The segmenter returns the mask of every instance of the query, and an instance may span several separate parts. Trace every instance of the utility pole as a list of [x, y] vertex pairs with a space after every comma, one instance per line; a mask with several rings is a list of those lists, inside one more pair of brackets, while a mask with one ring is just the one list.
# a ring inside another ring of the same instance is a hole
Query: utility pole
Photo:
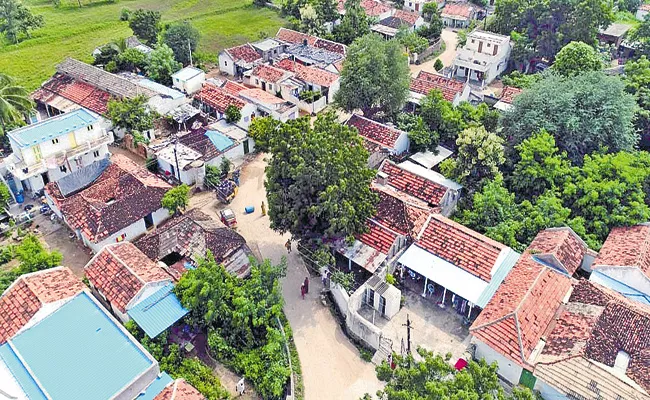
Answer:
[[174, 153], [176, 168], [176, 174], [178, 174], [178, 180], [181, 181], [179, 166], [177, 152], [178, 137], [178, 133], [175, 133], [174, 140]]
[[407, 314], [407, 320], [406, 324], [402, 324], [403, 327], [404, 325], [407, 329], [407, 353], [411, 354], [411, 329], [413, 329], [409, 316], [409, 314]]
[[192, 53], [191, 46], [191, 42], [189, 38], [188, 41], [188, 46], [189, 54], [190, 66], [193, 66]]

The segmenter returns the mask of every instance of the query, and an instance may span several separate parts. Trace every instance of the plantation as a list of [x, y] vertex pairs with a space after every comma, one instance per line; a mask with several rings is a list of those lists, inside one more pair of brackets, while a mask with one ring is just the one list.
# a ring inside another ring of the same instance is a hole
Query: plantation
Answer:
[[132, 33], [127, 21], [120, 21], [120, 12], [124, 7], [132, 11], [140, 8], [161, 11], [163, 24], [176, 21], [188, 20], [202, 33], [198, 51], [211, 53], [215, 56], [221, 49], [259, 38], [262, 33], [272, 37], [284, 21], [277, 12], [267, 8], [259, 8], [252, 6], [251, 0], [137, 0], [113, 2], [99, 1], [91, 3], [83, 0], [81, 9], [76, 1], [64, 0], [56, 8], [51, 0], [23, 0], [33, 13], [42, 15], [45, 19], [45, 26], [32, 32], [32, 38], [24, 40], [16, 45], [0, 39], [0, 71], [14, 77], [29, 90], [35, 89], [55, 71], [56, 64], [68, 56], [88, 62], [92, 61], [91, 53], [97, 47], [113, 40], [130, 36]]

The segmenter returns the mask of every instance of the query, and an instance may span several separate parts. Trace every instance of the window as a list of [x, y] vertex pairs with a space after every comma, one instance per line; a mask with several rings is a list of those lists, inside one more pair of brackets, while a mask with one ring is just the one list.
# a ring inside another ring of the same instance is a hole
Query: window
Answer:
[[96, 158], [97, 158], [101, 155], [100, 154], [99, 150], [97, 150], [93, 152], [93, 156]]
[[273, 85], [271, 84], [269, 84], [269, 90], [273, 90]]
[[257, 79], [255, 79], [255, 84], [258, 85], [259, 85], [259, 80]]
[[57, 144], [59, 143], [59, 139], [57, 138], [53, 139], [52, 138], [52, 142], [53, 144]]
[[65, 165], [61, 165], [63, 166], [60, 166], [60, 171], [64, 173], [67, 172], [67, 167]]
[[487, 47], [491, 47], [491, 43], [488, 42], [487, 45]]
[[474, 38], [473, 40], [472, 38], [471, 43], [474, 44], [475, 42]]
[[93, 125], [89, 125], [87, 128], [88, 131], [91, 131], [93, 129]]
[[226, 61], [224, 61], [224, 66], [228, 66], [228, 62]]

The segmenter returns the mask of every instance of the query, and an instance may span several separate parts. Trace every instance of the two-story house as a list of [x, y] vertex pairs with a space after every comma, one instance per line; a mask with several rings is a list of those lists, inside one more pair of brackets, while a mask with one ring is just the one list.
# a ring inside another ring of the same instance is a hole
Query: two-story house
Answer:
[[106, 158], [109, 153], [108, 144], [113, 142], [113, 136], [111, 132], [107, 132], [104, 125], [105, 120], [98, 115], [85, 109], [81, 108], [68, 113], [61, 114], [44, 120], [35, 124], [16, 129], [8, 133], [9, 141], [13, 152], [5, 159], [4, 164], [13, 179], [12, 190], [39, 191], [48, 183], [57, 181], [70, 173], [101, 159]]
[[453, 76], [471, 81], [477, 82], [482, 86], [489, 84], [507, 68], [512, 46], [509, 37], [485, 31], [476, 30], [467, 35], [467, 40], [465, 46], [458, 51], [452, 67]]

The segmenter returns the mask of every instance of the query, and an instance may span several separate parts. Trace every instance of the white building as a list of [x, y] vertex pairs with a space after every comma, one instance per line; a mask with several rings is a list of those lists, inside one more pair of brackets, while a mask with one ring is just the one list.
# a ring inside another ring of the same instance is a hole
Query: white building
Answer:
[[262, 56], [251, 44], [246, 44], [226, 49], [219, 53], [219, 70], [222, 72], [235, 77], [242, 77], [245, 72], [253, 68], [258, 63], [262, 61]]
[[468, 27], [472, 20], [476, 18], [477, 10], [476, 6], [467, 2], [461, 2], [457, 3], [447, 3], [443, 8], [440, 15], [444, 27], [459, 28], [463, 29]]
[[173, 87], [187, 94], [192, 94], [200, 90], [206, 78], [204, 70], [190, 66], [188, 66], [178, 71], [172, 75]]
[[106, 122], [102, 117], [85, 109], [78, 109], [71, 112], [46, 119], [35, 124], [16, 129], [8, 133], [9, 140], [12, 148], [12, 153], [5, 160], [4, 165], [14, 178], [16, 190], [37, 191], [42, 189], [49, 182], [53, 182], [96, 161], [108, 157], [108, 144], [113, 142], [113, 134], [105, 130]]
[[638, 9], [636, 13], [636, 18], [641, 21], [644, 21], [647, 15], [650, 14], [650, 4], [642, 4]]
[[453, 72], [453, 76], [471, 81], [477, 82], [482, 86], [489, 84], [497, 77], [506, 70], [511, 51], [510, 37], [506, 36], [478, 30], [476, 30], [467, 35], [467, 40], [465, 46], [458, 51], [452, 66]]

